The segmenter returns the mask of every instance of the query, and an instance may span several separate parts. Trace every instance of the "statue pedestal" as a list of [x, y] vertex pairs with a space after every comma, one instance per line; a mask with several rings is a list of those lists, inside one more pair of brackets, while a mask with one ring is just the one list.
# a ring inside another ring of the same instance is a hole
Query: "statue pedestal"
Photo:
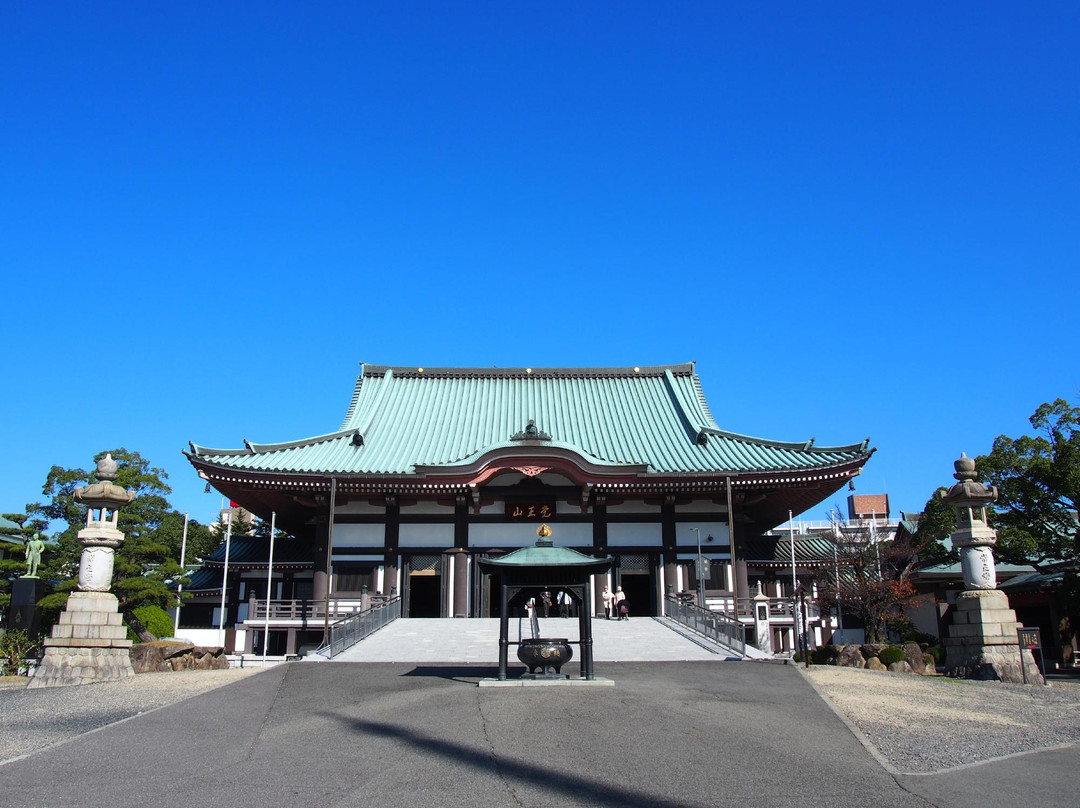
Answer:
[[[1019, 683], [1024, 683], [1024, 674], [1021, 669], [1021, 651], [1018, 643], [1017, 630], [1020, 626], [1005, 594], [995, 589], [963, 591], [958, 595], [947, 637], [944, 641], [946, 652], [945, 669], [948, 675], [962, 678]], [[1023, 651], [1023, 663], [1028, 684], [1042, 684], [1042, 678], [1030, 650]]]
[[38, 578], [23, 577], [15, 579], [12, 583], [11, 598], [5, 628], [9, 630], [24, 630], [32, 640], [37, 637], [40, 614], [36, 604], [44, 596], [45, 588], [44, 581]]
[[58, 623], [52, 628], [52, 636], [44, 640], [45, 654], [27, 687], [34, 688], [86, 684], [124, 679], [135, 676], [129, 653], [133, 641], [126, 639], [126, 630], [116, 597], [110, 593], [76, 591], [71, 594]]

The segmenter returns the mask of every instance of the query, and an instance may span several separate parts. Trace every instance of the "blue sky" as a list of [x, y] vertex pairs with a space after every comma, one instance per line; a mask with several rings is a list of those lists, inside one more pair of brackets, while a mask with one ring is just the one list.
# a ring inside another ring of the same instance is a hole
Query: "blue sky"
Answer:
[[[87, 467], [96, 451], [124, 445], [168, 470], [175, 507], [206, 523], [219, 506], [181, 455], [189, 440], [212, 448], [288, 440], [335, 430], [347, 407], [359, 364], [537, 366], [662, 364], [694, 360], [721, 427], [767, 438], [845, 445], [869, 437], [878, 450], [857, 485], [862, 493], [889, 492], [894, 510], [919, 510], [935, 487], [950, 482], [953, 458], [987, 452], [995, 435], [1030, 432], [1027, 418], [1040, 403], [1059, 397], [1080, 402], [1076, 331], [1080, 242], [1080, 7], [1073, 3], [748, 4], [744, 3], [8, 3], [0, 9], [0, 188], [0, 252], [6, 297], [0, 512], [37, 500], [50, 465]], [[818, 519], [845, 491], [806, 516]]]

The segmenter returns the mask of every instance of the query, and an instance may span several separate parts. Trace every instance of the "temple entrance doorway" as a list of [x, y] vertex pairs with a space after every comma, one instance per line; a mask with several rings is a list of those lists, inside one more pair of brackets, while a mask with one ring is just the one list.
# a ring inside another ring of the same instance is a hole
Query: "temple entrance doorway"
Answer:
[[618, 582], [626, 596], [630, 616], [634, 617], [653, 616], [658, 615], [653, 567], [647, 554], [637, 555], [622, 555], [618, 560]]
[[435, 618], [442, 617], [443, 581], [440, 556], [414, 556], [409, 562], [408, 584], [405, 603], [404, 616], [412, 618]]

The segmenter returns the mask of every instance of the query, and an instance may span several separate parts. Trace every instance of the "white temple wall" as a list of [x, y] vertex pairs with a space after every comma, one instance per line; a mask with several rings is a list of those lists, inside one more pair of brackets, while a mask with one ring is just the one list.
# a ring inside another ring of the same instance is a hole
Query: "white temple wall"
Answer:
[[454, 545], [454, 527], [452, 523], [421, 524], [402, 523], [399, 528], [399, 546], [403, 548], [448, 548]]
[[333, 543], [334, 548], [357, 547], [383, 548], [385, 539], [385, 530], [383, 524], [344, 524], [334, 522]]
[[[701, 548], [703, 553], [718, 546], [729, 546], [729, 534], [728, 525], [724, 522], [687, 522], [681, 521], [676, 524], [676, 543], [681, 547], [692, 546], [696, 549], [698, 539], [694, 527], [700, 531]], [[707, 541], [709, 535], [713, 536], [714, 542]]]
[[609, 523], [607, 527], [607, 543], [609, 547], [628, 547], [633, 546], [660, 547], [662, 543], [662, 527], [660, 523]]
[[[507, 547], [518, 548], [536, 545], [538, 522], [510, 522], [499, 524], [470, 524], [469, 529], [469, 547], [487, 548], [492, 547]], [[565, 546], [577, 548], [592, 546], [592, 525], [588, 523], [552, 523], [553, 534], [550, 538], [556, 546]]]

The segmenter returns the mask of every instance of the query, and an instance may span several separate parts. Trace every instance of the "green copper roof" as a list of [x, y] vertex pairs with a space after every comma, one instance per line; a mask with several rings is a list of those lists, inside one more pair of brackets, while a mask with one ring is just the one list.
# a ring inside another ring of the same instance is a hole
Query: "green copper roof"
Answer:
[[[747, 539], [742, 550], [743, 559], [748, 563], [790, 565], [791, 561], [792, 543], [789, 537], [771, 536], [761, 536]], [[834, 544], [826, 537], [802, 534], [796, 534], [794, 544], [796, 564], [827, 561], [832, 564], [834, 557]]]
[[[338, 431], [292, 442], [260, 445], [246, 442], [243, 449], [217, 450], [193, 446], [189, 456], [206, 464], [239, 470], [309, 474], [401, 475], [465, 467], [490, 452], [524, 446], [560, 449], [576, 453], [597, 466], [632, 467], [645, 474], [688, 474], [827, 469], [867, 458], [867, 442], [841, 447], [815, 447], [812, 440], [787, 444], [722, 431], [712, 417], [693, 363], [666, 366], [626, 368], [436, 368], [363, 366], [343, 423]], [[532, 420], [536, 432], [527, 431]]]
[[[228, 547], [230, 566], [264, 568], [268, 565], [270, 548], [268, 538], [244, 536], [233, 536]], [[308, 567], [312, 565], [310, 548], [307, 544], [292, 540], [277, 540], [274, 549], [274, 566], [294, 566], [298, 565]], [[217, 548], [203, 559], [205, 564], [211, 566], [224, 566], [227, 543], [223, 541]]]
[[541, 541], [532, 546], [521, 548], [498, 558], [487, 558], [480, 561], [481, 567], [594, 567], [605, 569], [610, 565], [611, 559], [588, 556], [569, 548], [555, 546]]

